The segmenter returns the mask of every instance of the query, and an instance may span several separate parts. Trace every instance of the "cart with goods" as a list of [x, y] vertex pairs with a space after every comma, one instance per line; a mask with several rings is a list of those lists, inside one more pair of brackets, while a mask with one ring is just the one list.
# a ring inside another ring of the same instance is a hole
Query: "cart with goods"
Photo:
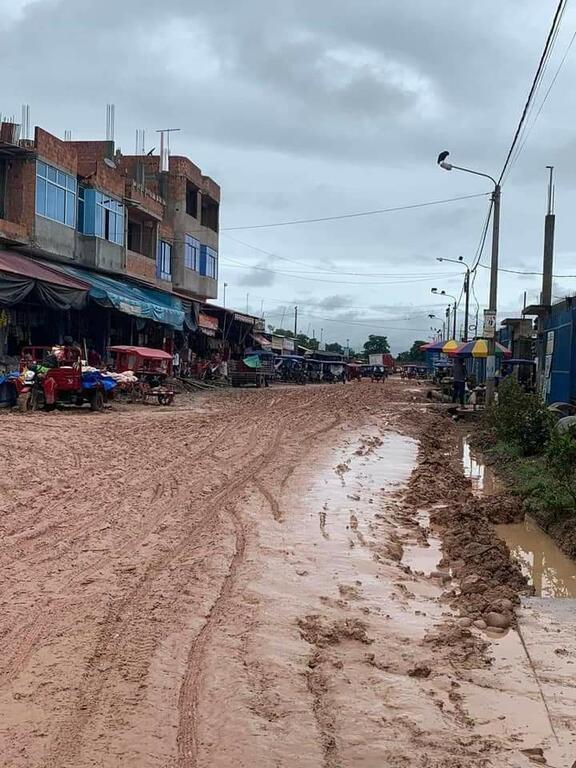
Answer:
[[172, 373], [172, 355], [166, 351], [152, 348], [123, 345], [109, 347], [109, 352], [113, 360], [111, 376], [117, 381], [120, 393], [125, 396], [132, 402], [148, 403], [150, 401], [156, 401], [162, 405], [172, 405], [176, 393], [172, 385], [167, 382]]
[[230, 360], [228, 363], [228, 373], [232, 387], [240, 387], [249, 385], [253, 385], [259, 388], [263, 386], [267, 387], [275, 375], [274, 362], [274, 358], [270, 356], [262, 356], [254, 354], [246, 357], [241, 360]]
[[44, 409], [51, 410], [58, 406], [74, 405], [81, 406], [88, 403], [93, 411], [102, 411], [107, 394], [117, 385], [97, 371], [84, 371], [79, 355], [74, 361], [66, 357], [66, 347], [27, 347], [22, 350], [20, 375], [16, 382], [19, 409], [29, 411]]

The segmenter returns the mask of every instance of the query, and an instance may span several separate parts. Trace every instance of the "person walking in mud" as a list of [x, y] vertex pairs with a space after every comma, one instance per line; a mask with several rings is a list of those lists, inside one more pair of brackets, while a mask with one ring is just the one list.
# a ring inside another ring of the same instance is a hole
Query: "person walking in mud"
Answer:
[[457, 357], [454, 359], [453, 370], [453, 389], [452, 402], [454, 403], [459, 402], [462, 407], [465, 403], [465, 391], [467, 371], [465, 364], [462, 358]]

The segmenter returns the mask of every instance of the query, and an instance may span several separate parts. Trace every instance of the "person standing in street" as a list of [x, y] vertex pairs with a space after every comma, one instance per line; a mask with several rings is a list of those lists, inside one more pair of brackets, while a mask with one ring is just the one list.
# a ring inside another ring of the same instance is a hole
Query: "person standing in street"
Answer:
[[462, 358], [457, 357], [454, 359], [453, 370], [453, 391], [452, 402], [454, 403], [459, 402], [461, 406], [464, 406], [465, 400], [465, 390], [467, 373], [465, 364]]

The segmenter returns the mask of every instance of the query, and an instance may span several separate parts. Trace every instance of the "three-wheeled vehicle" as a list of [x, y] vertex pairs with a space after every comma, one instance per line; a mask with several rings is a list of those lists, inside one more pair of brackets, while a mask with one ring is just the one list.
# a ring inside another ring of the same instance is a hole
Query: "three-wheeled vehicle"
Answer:
[[167, 379], [172, 373], [172, 355], [166, 351], [153, 348], [124, 345], [117, 345], [109, 348], [109, 352], [112, 358], [112, 369], [118, 373], [132, 372], [138, 378], [136, 382], [121, 384], [120, 391], [125, 393], [131, 401], [145, 403], [152, 399], [157, 400], [160, 405], [171, 405], [176, 394], [174, 388], [167, 383]]
[[276, 374], [276, 380], [286, 383], [306, 384], [306, 376], [304, 364], [304, 357], [295, 355], [286, 355], [284, 356], [276, 356], [274, 362]]
[[268, 387], [275, 377], [274, 355], [270, 352], [262, 350], [258, 350], [246, 355], [242, 360], [228, 360], [228, 376], [233, 387], [240, 387], [248, 385], [253, 385], [260, 389], [263, 386]]
[[44, 409], [52, 409], [58, 405], [72, 405], [81, 406], [88, 402], [93, 411], [104, 410], [105, 392], [102, 382], [92, 377], [88, 379], [83, 376], [80, 357], [74, 360], [59, 359], [54, 355], [52, 347], [25, 347], [22, 351], [20, 364], [21, 376], [17, 381], [18, 399], [19, 409], [26, 411]]

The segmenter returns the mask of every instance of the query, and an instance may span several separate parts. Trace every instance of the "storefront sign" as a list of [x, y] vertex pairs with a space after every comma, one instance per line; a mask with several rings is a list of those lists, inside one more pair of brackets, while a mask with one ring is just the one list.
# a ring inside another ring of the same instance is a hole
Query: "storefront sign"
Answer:
[[281, 351], [283, 348], [283, 337], [279, 336], [274, 336], [273, 334], [271, 343], [272, 349], [273, 349]]
[[495, 337], [496, 323], [496, 311], [492, 310], [484, 310], [484, 318], [483, 337], [487, 339], [492, 339]]
[[238, 322], [244, 323], [252, 326], [255, 322], [255, 318], [250, 316], [244, 315], [239, 313], [235, 313], [234, 316], [234, 320]]
[[219, 327], [219, 322], [217, 317], [214, 317], [201, 312], [200, 311], [198, 320], [198, 324], [200, 328], [212, 331], [215, 333]]
[[288, 338], [283, 338], [282, 345], [282, 347], [283, 351], [288, 352], [294, 352], [295, 348], [295, 344], [294, 339]]

